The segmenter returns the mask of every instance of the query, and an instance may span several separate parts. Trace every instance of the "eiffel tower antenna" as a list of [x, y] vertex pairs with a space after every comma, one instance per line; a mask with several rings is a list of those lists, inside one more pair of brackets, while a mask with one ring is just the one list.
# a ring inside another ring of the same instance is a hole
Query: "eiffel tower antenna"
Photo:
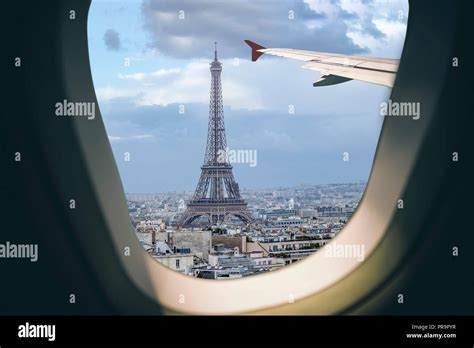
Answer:
[[228, 160], [223, 107], [222, 87], [221, 82], [222, 63], [217, 60], [217, 42], [215, 42], [214, 61], [210, 62], [211, 80], [208, 132], [204, 163], [201, 169], [201, 175], [192, 199], [187, 203], [187, 207], [178, 224], [182, 226], [188, 226], [199, 217], [204, 216], [208, 218], [210, 224], [223, 223], [228, 216], [235, 216], [245, 223], [251, 222], [253, 220], [247, 207], [247, 203], [241, 198], [238, 184], [234, 179], [232, 167]]

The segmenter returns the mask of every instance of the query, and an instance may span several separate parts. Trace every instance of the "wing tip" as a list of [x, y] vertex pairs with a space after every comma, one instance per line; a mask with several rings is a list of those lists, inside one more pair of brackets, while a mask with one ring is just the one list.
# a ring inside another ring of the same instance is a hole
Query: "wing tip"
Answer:
[[253, 62], [257, 61], [260, 56], [263, 55], [263, 52], [260, 52], [257, 50], [264, 49], [266, 48], [250, 40], [244, 40], [244, 41], [247, 45], [251, 47], [252, 51], [252, 60]]

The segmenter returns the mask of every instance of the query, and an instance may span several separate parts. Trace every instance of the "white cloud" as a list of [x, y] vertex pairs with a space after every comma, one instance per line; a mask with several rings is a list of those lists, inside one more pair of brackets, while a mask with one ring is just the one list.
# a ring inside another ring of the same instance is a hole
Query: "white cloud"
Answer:
[[114, 143], [133, 140], [138, 140], [153, 139], [154, 137], [154, 135], [148, 134], [139, 134], [141, 135], [123, 136], [108, 136], [110, 142]]
[[371, 11], [370, 10], [370, 8], [360, 0], [341, 0], [340, 3], [341, 8], [350, 13], [355, 13], [360, 16], [364, 16], [367, 10]]
[[323, 12], [329, 18], [340, 18], [340, 8], [349, 15], [341, 18], [347, 25], [347, 31], [346, 35], [351, 39], [354, 44], [364, 49], [368, 49], [371, 55], [397, 58], [402, 46], [406, 31], [406, 22], [408, 15], [408, 0], [379, 0], [369, 3], [362, 0], [342, 0], [338, 2], [330, 2], [326, 0], [304, 0], [315, 11]]
[[[360, 98], [376, 98], [385, 97], [386, 90], [375, 85], [353, 82], [337, 86], [317, 89], [311, 85], [320, 77], [318, 73], [301, 68], [301, 62], [277, 57], [263, 57], [256, 63], [241, 58], [237, 66], [232, 58], [223, 60], [222, 82], [224, 106], [233, 109], [262, 110], [272, 110], [278, 113], [288, 114], [289, 106], [293, 105], [295, 109], [295, 117], [306, 112], [323, 112], [332, 113], [340, 111], [341, 107], [340, 100], [356, 100]], [[102, 109], [106, 109], [114, 98], [128, 98], [136, 106], [166, 106], [172, 104], [184, 104], [197, 103], [208, 105], [209, 101], [211, 75], [209, 69], [209, 60], [196, 60], [181, 68], [180, 74], [170, 76], [165, 80], [158, 80], [153, 84], [143, 81], [130, 80], [122, 81], [115, 87], [97, 88], [97, 95]], [[228, 117], [233, 117], [231, 112]]]
[[130, 98], [137, 97], [139, 93], [138, 91], [133, 89], [119, 88], [112, 86], [108, 85], [108, 86], [96, 89], [96, 95], [99, 102], [107, 102], [117, 98]]
[[315, 11], [322, 12], [329, 16], [333, 16], [337, 14], [337, 5], [326, 0], [304, 0], [304, 2], [308, 4], [311, 9]]
[[385, 35], [383, 40], [375, 38], [372, 36], [356, 30], [348, 32], [347, 34], [357, 46], [368, 48], [373, 55], [398, 58], [403, 46], [406, 30], [406, 24], [398, 21], [383, 19], [375, 19], [373, 22], [377, 29]]
[[391, 21], [384, 19], [377, 19], [373, 21], [377, 28], [387, 36], [389, 40], [392, 39], [397, 39], [402, 38], [405, 36], [406, 30], [406, 24], [402, 23], [398, 21]]
[[[289, 105], [294, 105], [298, 111], [312, 108], [317, 102], [317, 109], [331, 111], [329, 100], [333, 100], [334, 90], [338, 91], [338, 99], [359, 94], [359, 89], [342, 89], [339, 93], [339, 86], [317, 89], [312, 88], [312, 83], [318, 79], [319, 73], [304, 70], [300, 68], [300, 62], [272, 57], [264, 57], [255, 63], [241, 58], [237, 67], [233, 58], [221, 59], [223, 66], [222, 78], [224, 105], [236, 109], [258, 110], [263, 109], [287, 112]], [[406, 30], [406, 22], [398, 17], [399, 10], [404, 13], [408, 11], [407, 1], [377, 1], [366, 4], [361, 0], [342, 0], [338, 2], [323, 0], [305, 0], [320, 16], [304, 18], [308, 27], [326, 27], [328, 22], [340, 24], [333, 26], [336, 30], [342, 22], [343, 36], [355, 46], [369, 49], [370, 53], [364, 55], [399, 58]], [[115, 81], [109, 80], [105, 87], [97, 87], [97, 96], [103, 107], [116, 98], [128, 98], [137, 106], [143, 106], [198, 103], [207, 105], [209, 101], [210, 80], [209, 63], [213, 56], [212, 48], [205, 52], [210, 59], [194, 59], [186, 64], [181, 60], [174, 60], [170, 68], [128, 73], [122, 72]], [[157, 6], [154, 16], [163, 16], [155, 19], [162, 24], [175, 19], [177, 13], [162, 11]], [[234, 52], [221, 45], [219, 53], [235, 54], [240, 56], [241, 50], [245, 50], [245, 57], [250, 57], [250, 49], [239, 39], [238, 50]], [[146, 60], [160, 61], [156, 58], [167, 58], [154, 49], [149, 49], [144, 53]], [[179, 34], [180, 41], [173, 41], [173, 47], [183, 49], [189, 44], [187, 35]], [[334, 41], [332, 35], [312, 36], [321, 38], [321, 42]], [[318, 45], [317, 41], [311, 40], [312, 49], [324, 51], [324, 47]], [[297, 41], [294, 48], [300, 48], [301, 43]], [[266, 39], [264, 44], [272, 40]], [[301, 14], [306, 12], [301, 8]], [[241, 25], [245, 22], [235, 24]]]
[[141, 73], [128, 74], [122, 75], [124, 74], [119, 74], [119, 78], [123, 80], [131, 80], [140, 81], [151, 78], [158, 78], [171, 75], [178, 74], [182, 71], [178, 68], [172, 68], [170, 69], [161, 69], [148, 73], [141, 72]]
[[[182, 68], [162, 69], [151, 72], [142, 72], [126, 75], [119, 75], [119, 78], [125, 82], [125, 86], [109, 86], [97, 89], [97, 97], [102, 104], [117, 98], [131, 98], [137, 106], [144, 106], [157, 105], [166, 106], [170, 104], [209, 103], [210, 81], [209, 60], [195, 60]], [[257, 90], [249, 83], [252, 77], [248, 70], [237, 68], [234, 64], [234, 59], [222, 60], [224, 67], [222, 82], [225, 105], [233, 108], [262, 109], [263, 105], [259, 100]], [[148, 78], [168, 76], [166, 83], [150, 83]], [[239, 64], [253, 64], [248, 61], [241, 60]]]
[[376, 50], [378, 46], [379, 40], [370, 35], [364, 34], [359, 31], [351, 31], [347, 33], [347, 35], [357, 46], [368, 49], [372, 52]]

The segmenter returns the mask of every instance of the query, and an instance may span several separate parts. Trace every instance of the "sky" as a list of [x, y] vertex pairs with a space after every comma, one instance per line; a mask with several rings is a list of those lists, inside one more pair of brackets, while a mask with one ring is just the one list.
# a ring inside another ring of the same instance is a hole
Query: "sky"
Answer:
[[[301, 68], [302, 62], [264, 55], [256, 62], [250, 61], [250, 49], [243, 41], [249, 39], [265, 46], [392, 58], [399, 58], [402, 52], [408, 15], [408, 1], [382, 0], [237, 0], [233, 1], [217, 0], [93, 0], [89, 11], [88, 32], [90, 62], [97, 98], [126, 193], [151, 193], [194, 190], [203, 164], [207, 133], [210, 80], [209, 64], [214, 54], [214, 41], [218, 42], [219, 60], [223, 63], [222, 80], [227, 143], [230, 149], [257, 151], [257, 166], [251, 166], [247, 163], [234, 163], [234, 175], [241, 188], [264, 188], [310, 184], [353, 182], [368, 179], [383, 119], [380, 115], [380, 104], [389, 98], [390, 88], [354, 81], [332, 86], [314, 88], [312, 84], [319, 78], [319, 73]], [[349, 153], [349, 161], [343, 161], [344, 152]], [[125, 153], [129, 153], [129, 161], [125, 161]]]

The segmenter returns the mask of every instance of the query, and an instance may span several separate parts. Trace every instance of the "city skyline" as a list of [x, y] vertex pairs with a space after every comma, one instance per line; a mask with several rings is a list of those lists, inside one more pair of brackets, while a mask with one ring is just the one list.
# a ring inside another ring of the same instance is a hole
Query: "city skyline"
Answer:
[[[234, 217], [213, 224], [199, 219], [193, 226], [181, 227], [179, 222], [186, 209], [187, 196], [180, 193], [160, 194], [127, 194], [127, 203], [132, 225], [143, 248], [157, 261], [178, 272], [199, 278], [216, 279], [239, 278], [274, 271], [298, 261], [324, 248], [329, 241], [339, 233], [355, 212], [365, 188], [365, 182], [344, 184], [318, 185], [291, 188], [251, 191], [244, 193], [249, 212], [253, 217], [251, 223], [245, 223]], [[359, 262], [364, 258], [364, 249], [351, 250], [351, 257], [356, 257]]]

